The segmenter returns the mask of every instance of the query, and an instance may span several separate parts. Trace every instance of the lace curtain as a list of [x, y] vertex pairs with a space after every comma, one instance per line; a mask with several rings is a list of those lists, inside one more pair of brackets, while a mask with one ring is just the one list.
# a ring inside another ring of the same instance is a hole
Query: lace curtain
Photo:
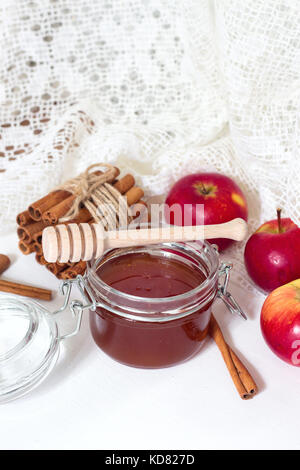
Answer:
[[[148, 195], [165, 193], [174, 181], [185, 174], [199, 170], [216, 170], [232, 176], [247, 194], [250, 208], [250, 225], [251, 229], [267, 218], [275, 218], [276, 206], [282, 206], [285, 215], [299, 223], [300, 209], [299, 109], [300, 98], [300, 7], [295, 0], [160, 0], [102, 0], [2, 0], [0, 7], [0, 101], [0, 231], [14, 229], [16, 214], [63, 180], [75, 175], [92, 163], [99, 161], [114, 163], [122, 169], [133, 173]], [[238, 282], [245, 284], [241, 249], [234, 248], [228, 255], [238, 263]]]

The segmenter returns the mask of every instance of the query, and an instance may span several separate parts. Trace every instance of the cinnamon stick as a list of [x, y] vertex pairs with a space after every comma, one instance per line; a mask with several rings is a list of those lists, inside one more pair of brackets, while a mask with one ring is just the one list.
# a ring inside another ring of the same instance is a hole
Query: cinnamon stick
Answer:
[[57, 190], [52, 192], [30, 205], [28, 209], [30, 215], [33, 220], [38, 221], [42, 220], [42, 214], [52, 207], [60, 202], [70, 196], [70, 192], [63, 190]]
[[140, 188], [135, 186], [131, 188], [125, 193], [125, 198], [126, 196], [128, 206], [131, 206], [136, 203], [144, 196], [144, 191]]
[[42, 234], [43, 232], [41, 231], [36, 233], [32, 236], [33, 242], [38, 243], [40, 243], [41, 245], [42, 241]]
[[6, 270], [7, 270], [10, 265], [10, 259], [7, 255], [1, 254], [0, 255], [0, 274], [1, 274]]
[[[37, 254], [42, 255], [43, 253], [42, 247], [41, 243], [35, 242], [33, 242], [33, 249]], [[21, 241], [20, 243], [22, 243]]]
[[42, 265], [47, 265], [47, 262], [42, 254], [37, 253], [35, 257], [37, 262]]
[[209, 328], [209, 335], [213, 338], [219, 349], [222, 355], [229, 372], [236, 388], [241, 398], [245, 400], [252, 398], [257, 394], [258, 390], [257, 386], [255, 382], [247, 369], [243, 364], [238, 357], [225, 341], [224, 337], [220, 328], [213, 314], [212, 313]]
[[22, 284], [3, 280], [0, 279], [0, 291], [14, 294], [38, 299], [43, 300], [51, 300], [52, 294], [50, 290]]
[[86, 223], [92, 220], [90, 212], [85, 208], [81, 208], [79, 211], [77, 216], [73, 219], [68, 221], [69, 222], [63, 222], [68, 224], [73, 223]]
[[231, 356], [239, 375], [241, 380], [243, 383], [246, 389], [251, 396], [252, 397], [256, 394], [257, 394], [258, 390], [257, 386], [249, 372], [233, 350], [229, 347]]
[[17, 224], [21, 226], [24, 226], [28, 224], [33, 222], [33, 221], [29, 213], [29, 210], [27, 210], [17, 215], [16, 220]]
[[114, 188], [118, 190], [121, 194], [125, 194], [130, 188], [134, 186], [135, 182], [133, 175], [129, 174], [127, 174], [115, 183], [113, 185]]
[[26, 243], [26, 241], [20, 240], [19, 244], [19, 248], [24, 255], [28, 255], [34, 251], [35, 250], [33, 241], [30, 243]]
[[68, 265], [64, 264], [59, 265], [58, 263], [47, 263], [46, 266], [49, 271], [56, 276], [62, 271], [67, 268], [68, 268]]
[[80, 261], [73, 266], [68, 268], [65, 270], [61, 272], [61, 279], [70, 279], [74, 278], [78, 275], [81, 274], [81, 275], [85, 272], [86, 268], [86, 262], [84, 261]]
[[63, 270], [59, 271], [56, 276], [59, 280], [64, 280], [71, 279], [71, 277], [67, 274], [65, 274], [65, 271], [70, 268], [67, 265]]
[[21, 240], [25, 240], [25, 239], [27, 236], [25, 231], [23, 227], [18, 227], [17, 232], [18, 238]]
[[50, 209], [43, 213], [42, 218], [43, 222], [46, 224], [56, 224], [60, 218], [66, 214], [71, 207], [76, 197], [75, 195], [71, 195], [65, 199], [62, 200], [57, 204], [51, 207]]

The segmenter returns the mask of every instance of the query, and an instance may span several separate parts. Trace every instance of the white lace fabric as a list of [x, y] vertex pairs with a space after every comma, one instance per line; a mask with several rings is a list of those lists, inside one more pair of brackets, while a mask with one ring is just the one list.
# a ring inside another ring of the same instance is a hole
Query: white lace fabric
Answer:
[[[233, 177], [245, 192], [250, 207], [250, 230], [266, 219], [275, 217], [277, 206], [282, 206], [284, 215], [299, 223], [300, 209], [299, 109], [300, 105], [300, 8], [296, 0], [174, 0], [170, 1], [142, 0], [74, 0], [2, 0], [0, 6], [0, 117], [0, 231], [14, 228], [16, 214], [62, 181], [74, 176], [91, 164], [102, 161], [116, 164], [122, 170], [133, 173], [148, 195], [165, 193], [180, 176], [200, 170], [216, 170]], [[227, 253], [237, 264], [236, 275], [239, 283], [247, 287], [240, 246]]]

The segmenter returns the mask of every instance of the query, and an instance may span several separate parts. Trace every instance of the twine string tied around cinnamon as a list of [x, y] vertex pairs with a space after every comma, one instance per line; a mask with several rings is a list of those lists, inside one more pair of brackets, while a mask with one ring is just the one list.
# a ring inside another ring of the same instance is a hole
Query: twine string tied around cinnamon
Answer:
[[[131, 220], [126, 199], [110, 184], [117, 177], [117, 170], [113, 165], [106, 163], [98, 163], [89, 166], [85, 171], [78, 176], [63, 183], [58, 189], [62, 189], [68, 191], [75, 196], [75, 198], [70, 209], [64, 217], [59, 220], [59, 222], [67, 222], [77, 217], [80, 209], [85, 206], [95, 221], [102, 224], [104, 228], [111, 229], [121, 226], [126, 226]], [[107, 168], [106, 172], [95, 171], [96, 167], [101, 168]]]

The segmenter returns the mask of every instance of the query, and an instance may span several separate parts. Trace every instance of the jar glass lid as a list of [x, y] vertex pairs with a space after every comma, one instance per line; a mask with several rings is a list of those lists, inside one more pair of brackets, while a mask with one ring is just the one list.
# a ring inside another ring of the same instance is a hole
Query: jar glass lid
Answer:
[[31, 300], [13, 295], [0, 294], [0, 403], [6, 402], [16, 398], [26, 393], [40, 383], [50, 371], [56, 362], [59, 352], [59, 336], [57, 324], [53, 317], [43, 306]]

